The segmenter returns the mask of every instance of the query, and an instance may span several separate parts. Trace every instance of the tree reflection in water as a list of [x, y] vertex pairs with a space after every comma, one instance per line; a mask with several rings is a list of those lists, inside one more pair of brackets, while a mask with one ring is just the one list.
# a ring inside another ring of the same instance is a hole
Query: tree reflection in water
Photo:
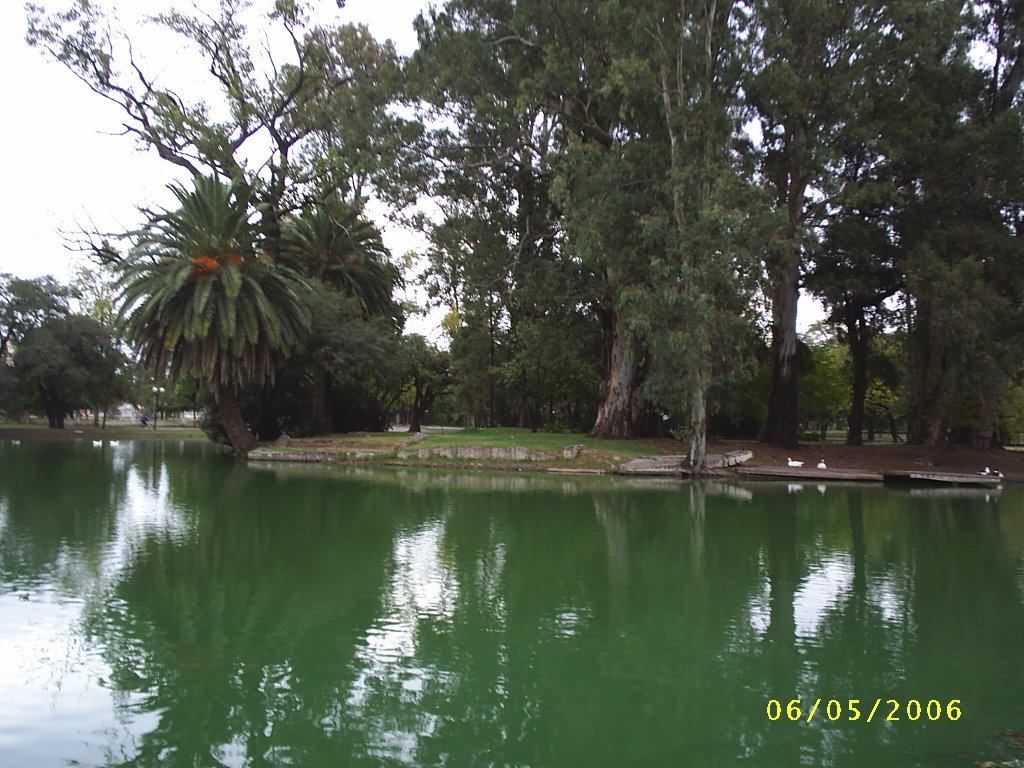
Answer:
[[1004, 666], [1023, 662], [1024, 610], [1020, 578], [1024, 563], [1024, 505], [979, 505], [975, 499], [917, 497], [876, 488], [828, 488], [827, 493], [787, 494], [784, 486], [656, 485], [425, 473], [257, 471], [193, 450], [138, 444], [113, 457], [62, 447], [61, 462], [6, 461], [0, 469], [0, 560], [5, 582], [24, 590], [39, 584], [81, 603], [76, 640], [101, 662], [92, 684], [109, 692], [120, 724], [106, 735], [108, 765], [682, 764], [845, 765], [931, 765], [969, 749], [978, 732], [943, 724], [861, 728], [768, 722], [765, 707], [770, 698], [962, 698], [986, 731], [1011, 726], [1021, 687], [1005, 684]]

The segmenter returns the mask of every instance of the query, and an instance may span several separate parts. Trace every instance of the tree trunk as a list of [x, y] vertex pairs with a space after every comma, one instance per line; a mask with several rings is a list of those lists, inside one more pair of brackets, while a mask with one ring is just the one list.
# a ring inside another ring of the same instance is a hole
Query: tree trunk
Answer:
[[852, 401], [848, 424], [847, 445], [859, 446], [863, 444], [863, 425], [867, 384], [868, 350], [868, 343], [861, 329], [853, 325], [848, 330], [849, 347], [853, 366], [852, 391]]
[[945, 443], [946, 426], [942, 411], [943, 391], [948, 385], [949, 369], [945, 347], [937, 332], [932, 330], [932, 314], [930, 302], [919, 300], [916, 306], [915, 318], [908, 335], [909, 358], [908, 373], [908, 444], [937, 446]]
[[706, 395], [701, 374], [696, 373], [691, 387], [689, 464], [693, 474], [704, 474], [707, 469], [707, 420]]
[[634, 417], [634, 404], [636, 391], [639, 381], [640, 345], [639, 339], [626, 325], [620, 313], [607, 312], [604, 318], [605, 348], [605, 369], [599, 392], [600, 401], [596, 420], [589, 436], [603, 438], [635, 438]]
[[314, 359], [312, 366], [312, 387], [310, 428], [313, 435], [323, 435], [331, 432], [331, 424], [328, 416], [327, 407], [329, 381], [327, 372], [323, 364]]
[[903, 439], [899, 435], [895, 418], [891, 410], [886, 408], [886, 413], [892, 440], [894, 444], [896, 443], [903, 442]]
[[249, 429], [240, 411], [235, 390], [232, 385], [219, 383], [217, 387], [217, 399], [219, 416], [235, 456], [244, 456], [257, 442], [255, 437]]
[[533, 427], [533, 423], [530, 410], [530, 405], [528, 397], [525, 393], [525, 384], [520, 380], [520, 389], [516, 396], [517, 416], [517, 427], [523, 429], [528, 429]]
[[417, 433], [421, 432], [421, 418], [424, 410], [423, 403], [423, 399], [421, 393], [417, 387], [413, 404], [409, 412], [409, 433]]
[[799, 286], [799, 262], [794, 258], [794, 263], [783, 270], [772, 303], [773, 324], [772, 329], [772, 377], [768, 416], [760, 441], [792, 449], [798, 447], [797, 337], [796, 327]]
[[1008, 376], [1001, 370], [993, 375], [984, 394], [984, 404], [979, 417], [980, 423], [971, 430], [970, 441], [971, 447], [980, 450], [986, 450], [995, 446], [999, 412], [1004, 392], [1007, 388]]

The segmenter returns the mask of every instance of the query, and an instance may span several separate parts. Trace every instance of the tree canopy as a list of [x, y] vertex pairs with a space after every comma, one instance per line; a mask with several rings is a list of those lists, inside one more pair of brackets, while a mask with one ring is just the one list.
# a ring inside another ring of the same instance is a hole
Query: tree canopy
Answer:
[[[912, 442], [990, 444], [1000, 438], [1008, 400], [1024, 376], [1024, 97], [1024, 13], [1018, 0], [695, 0], [573, 0], [556, 4], [510, 0], [447, 0], [417, 17], [418, 49], [406, 60], [359, 25], [313, 23], [312, 4], [279, 1], [261, 11], [240, 0], [222, 0], [211, 15], [174, 11], [151, 20], [205, 67], [216, 99], [163, 85], [97, 4], [77, 0], [64, 12], [28, 5], [29, 41], [122, 111], [122, 129], [192, 180], [173, 187], [178, 209], [144, 213], [145, 225], [120, 249], [97, 247], [99, 259], [119, 263], [130, 339], [157, 376], [192, 374], [217, 390], [216, 402], [240, 396], [238, 418], [219, 415], [235, 449], [281, 432], [385, 427], [402, 407], [420, 421], [433, 402], [463, 423], [585, 429], [603, 438], [663, 434], [674, 428], [697, 472], [704, 468], [709, 430], [726, 424], [791, 447], [808, 425], [846, 423], [847, 442], [859, 444], [883, 412], [895, 434], [901, 420]], [[408, 312], [397, 291], [417, 280], [446, 315], [444, 351], [402, 335]], [[422, 273], [402, 273], [368, 212], [376, 205], [423, 230]], [[10, 356], [44, 308], [28, 296], [32, 288], [7, 279], [0, 309], [0, 360]], [[828, 343], [797, 334], [800, 291], [816, 295], [827, 307]], [[269, 25], [284, 45], [273, 52], [250, 33], [255, 24]]]

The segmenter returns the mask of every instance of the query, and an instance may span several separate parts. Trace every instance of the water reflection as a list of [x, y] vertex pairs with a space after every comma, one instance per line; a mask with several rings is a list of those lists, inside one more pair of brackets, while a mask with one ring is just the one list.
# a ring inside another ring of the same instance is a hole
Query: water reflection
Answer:
[[[183, 446], [132, 444], [88, 446], [0, 445], [0, 750], [12, 766], [79, 762], [86, 765], [669, 764], [736, 765], [953, 765], [995, 731], [1020, 724], [1022, 683], [1006, 674], [1024, 663], [1024, 504], [1020, 490], [1008, 487], [997, 500], [828, 485], [825, 493], [791, 493], [786, 484], [638, 484], [596, 479], [402, 472], [247, 469], [210, 452]], [[970, 707], [970, 721], [861, 728], [769, 722], [767, 699], [815, 698], [960, 698]]]

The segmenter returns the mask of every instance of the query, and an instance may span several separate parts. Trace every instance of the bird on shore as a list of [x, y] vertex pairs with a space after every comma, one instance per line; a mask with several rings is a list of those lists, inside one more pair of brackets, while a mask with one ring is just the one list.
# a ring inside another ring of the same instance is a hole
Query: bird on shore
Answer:
[[1003, 479], [1004, 475], [1001, 471], [991, 469], [990, 467], [986, 466], [979, 474], [983, 476], [991, 476], [996, 477], [999, 479]]
[[92, 440], [92, 446], [95, 447], [101, 447], [102, 445], [102, 441], [96, 440]]
[[115, 440], [109, 440], [108, 442], [110, 446], [117, 446], [119, 445], [119, 441]]
[[787, 457], [787, 466], [797, 468], [804, 466], [804, 462]]
[[827, 469], [827, 466], [825, 461], [822, 457], [822, 459], [820, 459], [816, 466], [817, 469]]
[[12, 440], [11, 443], [12, 446], [20, 446], [20, 440]]

